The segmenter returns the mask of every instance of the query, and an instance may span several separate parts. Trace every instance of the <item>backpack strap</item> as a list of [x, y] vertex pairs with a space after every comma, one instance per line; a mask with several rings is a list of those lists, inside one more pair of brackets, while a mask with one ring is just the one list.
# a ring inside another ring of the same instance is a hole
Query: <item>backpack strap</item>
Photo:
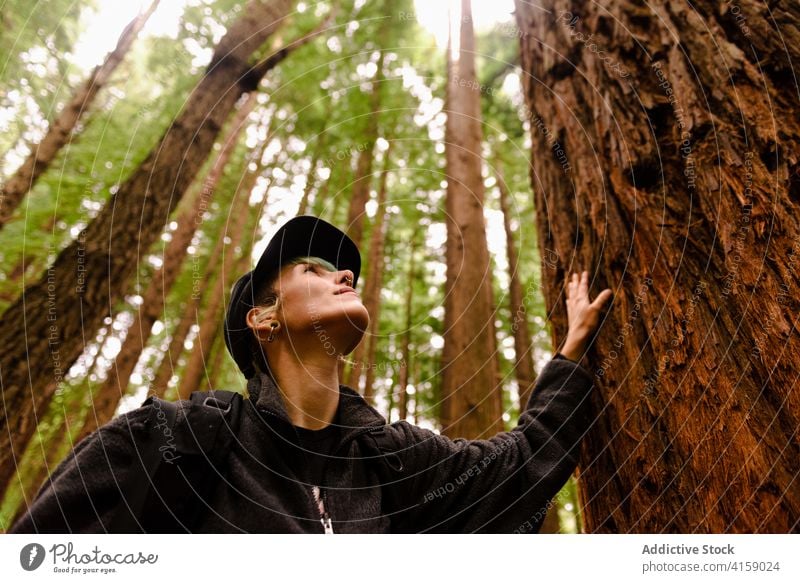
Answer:
[[243, 400], [239, 392], [217, 391], [193, 391], [187, 404], [180, 408], [177, 403], [151, 397], [142, 405], [153, 404], [153, 410], [148, 421], [154, 418], [162, 422], [149, 425], [148, 439], [142, 458], [149, 478], [144, 486], [139, 480], [131, 480], [129, 487], [134, 489], [130, 512], [120, 512], [115, 526], [124, 529], [111, 532], [137, 532], [143, 527], [146, 532], [191, 532], [200, 514], [225, 468], [226, 459], [238, 431]]

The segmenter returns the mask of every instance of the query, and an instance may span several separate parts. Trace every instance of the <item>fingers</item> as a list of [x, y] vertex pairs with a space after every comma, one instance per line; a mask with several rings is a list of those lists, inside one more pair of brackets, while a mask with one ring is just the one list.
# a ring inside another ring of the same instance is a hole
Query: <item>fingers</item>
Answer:
[[613, 295], [612, 289], [608, 288], [600, 293], [597, 297], [593, 303], [592, 301], [591, 307], [599, 310], [603, 309], [605, 304], [610, 300]]

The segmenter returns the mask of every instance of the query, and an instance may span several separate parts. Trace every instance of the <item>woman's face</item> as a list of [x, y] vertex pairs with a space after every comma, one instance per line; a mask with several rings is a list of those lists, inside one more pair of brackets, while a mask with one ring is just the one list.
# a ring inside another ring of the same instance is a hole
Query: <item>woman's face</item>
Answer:
[[302, 344], [319, 344], [329, 355], [347, 354], [355, 348], [363, 336], [369, 324], [369, 315], [359, 296], [351, 287], [353, 273], [349, 270], [330, 271], [323, 267], [312, 263], [301, 263], [294, 265], [287, 265], [282, 268], [273, 286], [280, 299], [278, 317], [286, 339], [302, 348]]

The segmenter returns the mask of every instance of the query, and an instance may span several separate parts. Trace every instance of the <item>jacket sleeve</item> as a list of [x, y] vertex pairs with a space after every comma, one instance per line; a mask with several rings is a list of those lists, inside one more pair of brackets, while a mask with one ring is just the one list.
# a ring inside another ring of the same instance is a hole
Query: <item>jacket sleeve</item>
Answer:
[[134, 472], [142, 472], [141, 455], [134, 446], [133, 432], [146, 431], [145, 421], [148, 417], [152, 406], [139, 408], [119, 416], [86, 437], [75, 446], [66, 459], [61, 462], [39, 490], [25, 514], [9, 529], [8, 533], [106, 533], [110, 519], [121, 503], [120, 485]]
[[480, 532], [484, 533], [513, 532], [538, 532], [553, 496], [560, 490], [576, 467], [581, 439], [587, 430], [589, 397], [593, 384], [591, 375], [577, 363], [558, 355], [542, 369], [526, 408], [515, 428], [487, 439], [473, 440], [458, 438], [453, 440], [402, 421], [386, 426], [394, 445], [387, 462], [382, 487], [384, 495], [384, 513], [390, 516], [393, 532]]

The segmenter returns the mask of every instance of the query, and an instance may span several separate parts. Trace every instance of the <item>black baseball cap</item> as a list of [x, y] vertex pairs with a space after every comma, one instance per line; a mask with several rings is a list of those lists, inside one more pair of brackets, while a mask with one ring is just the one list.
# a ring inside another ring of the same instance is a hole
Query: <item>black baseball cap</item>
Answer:
[[358, 247], [346, 234], [331, 224], [315, 216], [303, 215], [288, 220], [272, 237], [254, 269], [246, 273], [236, 281], [231, 290], [230, 300], [224, 323], [224, 337], [227, 348], [237, 365], [248, 379], [257, 373], [251, 359], [250, 343], [255, 337], [246, 322], [246, 314], [255, 304], [255, 297], [265, 283], [275, 276], [282, 266], [296, 257], [315, 256], [327, 260], [339, 270], [348, 268], [355, 276], [351, 287], [356, 287], [360, 273], [361, 259]]

